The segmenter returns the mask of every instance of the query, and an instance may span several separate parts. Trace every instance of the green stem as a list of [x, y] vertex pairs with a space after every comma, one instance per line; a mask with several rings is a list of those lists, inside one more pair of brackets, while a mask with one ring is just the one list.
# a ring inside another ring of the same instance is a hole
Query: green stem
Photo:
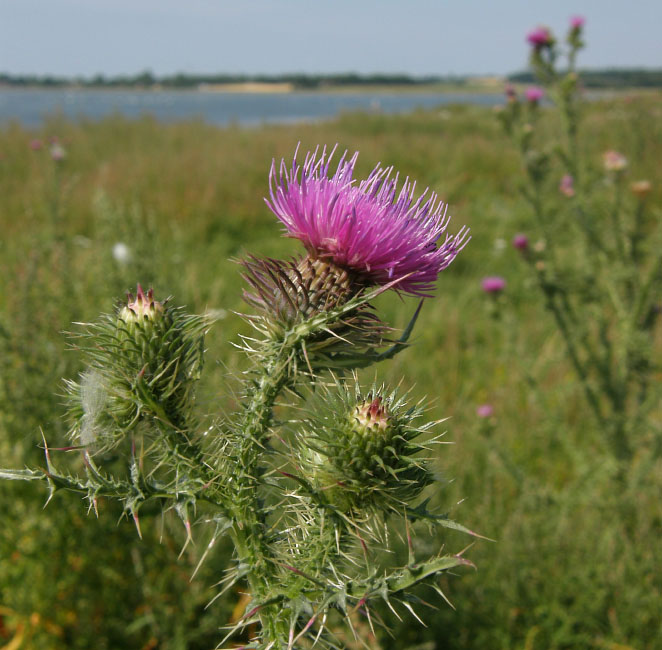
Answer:
[[585, 392], [588, 401], [598, 421], [601, 425], [605, 425], [605, 419], [602, 413], [599, 400], [591, 386], [586, 368], [580, 358], [574, 342], [573, 337], [564, 314], [557, 304], [554, 298], [554, 290], [545, 282], [544, 278], [539, 278], [541, 288], [546, 299], [547, 307], [552, 314], [563, 337], [571, 361], [579, 377]]
[[[233, 524], [232, 534], [240, 562], [246, 567], [249, 586], [254, 604], [258, 606], [266, 601], [272, 585], [274, 571], [273, 554], [268, 538], [264, 511], [259, 495], [259, 490], [262, 484], [259, 460], [267, 440], [273, 417], [273, 407], [276, 399], [288, 381], [288, 369], [292, 346], [284, 342], [278, 351], [266, 359], [259, 377], [249, 392], [241, 424], [242, 438], [237, 455], [236, 474], [231, 485]], [[274, 648], [280, 648], [286, 639], [287, 630], [274, 606], [266, 606], [259, 611], [263, 641], [274, 642]]]

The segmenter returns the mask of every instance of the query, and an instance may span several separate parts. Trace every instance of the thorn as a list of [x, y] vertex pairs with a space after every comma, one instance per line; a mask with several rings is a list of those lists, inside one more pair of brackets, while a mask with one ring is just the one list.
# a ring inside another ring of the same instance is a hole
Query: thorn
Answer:
[[44, 446], [45, 457], [47, 466], [49, 473], [53, 473], [53, 469], [51, 461], [50, 453], [48, 445], [42, 428], [40, 431]]
[[54, 483], [49, 479], [49, 494], [45, 503], [44, 504], [43, 508], [45, 509], [48, 505], [52, 499], [56, 490]]
[[406, 601], [402, 601], [402, 603], [419, 622], [423, 627], [427, 627], [427, 626], [423, 621], [416, 613], [412, 606], [407, 602]]
[[137, 531], [140, 539], [142, 540], [142, 536], [139, 519], [138, 512], [132, 510], [132, 514]]
[[182, 556], [189, 543], [193, 543], [193, 539], [192, 537], [190, 520], [187, 517], [184, 521], [184, 525], [186, 530], [186, 539], [184, 544], [178, 556], [178, 561]]
[[291, 642], [293, 647], [296, 642], [308, 631], [313, 624], [317, 618], [318, 614], [314, 614], [308, 621], [304, 627], [296, 637]]

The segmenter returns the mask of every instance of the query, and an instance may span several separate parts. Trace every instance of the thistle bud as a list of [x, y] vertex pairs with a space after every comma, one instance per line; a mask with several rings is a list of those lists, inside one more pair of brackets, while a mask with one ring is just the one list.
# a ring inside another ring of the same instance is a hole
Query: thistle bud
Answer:
[[153, 289], [150, 288], [146, 295], [138, 283], [135, 301], [132, 294], [128, 292], [128, 301], [126, 305], [121, 308], [118, 316], [120, 320], [128, 326], [132, 326], [136, 324], [156, 323], [164, 316], [164, 307], [163, 303], [153, 300]]
[[[116, 316], [106, 316], [98, 323], [89, 325], [82, 338], [89, 341], [87, 349], [89, 361], [88, 369], [81, 377], [80, 383], [71, 382], [69, 386], [72, 402], [71, 412], [73, 419], [72, 435], [84, 444], [93, 438], [100, 448], [110, 448], [139, 425], [157, 421], [177, 429], [184, 428], [191, 411], [194, 397], [194, 385], [201, 373], [204, 330], [208, 324], [205, 318], [185, 315], [181, 310], [155, 300], [151, 289], [145, 293], [139, 284], [135, 298], [129, 293], [127, 303], [120, 307]], [[102, 391], [103, 406], [90, 411], [90, 386]], [[142, 431], [149, 431], [148, 427], [141, 427]]]
[[301, 439], [307, 466], [312, 466], [315, 483], [332, 503], [346, 511], [362, 509], [389, 511], [397, 508], [419, 494], [432, 478], [423, 461], [414, 456], [424, 448], [414, 440], [429, 427], [416, 427], [412, 422], [422, 413], [419, 407], [408, 408], [404, 399], [393, 394], [386, 396], [383, 388], [374, 388], [363, 397], [357, 388], [355, 395], [346, 395], [346, 390], [338, 385], [336, 393], [325, 394], [314, 419], [310, 421], [306, 433]]

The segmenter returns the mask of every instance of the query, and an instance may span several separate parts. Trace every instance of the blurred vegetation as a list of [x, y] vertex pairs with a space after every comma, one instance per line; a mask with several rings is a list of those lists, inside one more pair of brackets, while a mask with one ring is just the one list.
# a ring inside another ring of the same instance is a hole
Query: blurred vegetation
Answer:
[[[476, 77], [457, 75], [445, 75], [412, 76], [405, 74], [361, 74], [350, 72], [323, 75], [298, 73], [273, 75], [259, 74], [254, 75], [217, 73], [213, 74], [202, 74], [180, 73], [160, 76], [146, 70], [135, 74], [110, 77], [101, 74], [90, 77], [59, 77], [51, 75], [25, 75], [0, 73], [0, 85], [11, 87], [36, 87], [53, 88], [70, 86], [120, 88], [132, 87], [146, 89], [157, 87], [176, 89], [195, 89], [199, 86], [250, 83], [290, 84], [296, 90], [327, 90], [331, 88], [371, 88], [377, 86], [409, 87], [422, 89], [426, 87], [437, 88], [441, 83], [459, 87], [475, 85]], [[580, 71], [585, 88], [605, 89], [662, 88], [662, 69], [646, 68], [606, 68]], [[510, 82], [531, 83], [535, 81], [533, 74], [527, 71], [507, 75]]]
[[[662, 88], [662, 69], [640, 68], [608, 68], [604, 69], [579, 70], [584, 88], [605, 89], [632, 88]], [[509, 81], [523, 83], [532, 83], [536, 81], [535, 75], [529, 71], [509, 75]]]
[[19, 87], [29, 86], [48, 87], [52, 88], [74, 85], [88, 87], [131, 87], [148, 88], [156, 86], [177, 89], [195, 89], [200, 85], [255, 83], [291, 84], [295, 89], [302, 90], [324, 89], [338, 86], [347, 87], [366, 86], [422, 86], [441, 83], [461, 84], [467, 82], [467, 78], [455, 75], [445, 76], [413, 76], [405, 74], [389, 74], [385, 73], [361, 74], [350, 72], [324, 75], [299, 73], [271, 75], [265, 74], [229, 74], [225, 73], [205, 74], [178, 73], [171, 75], [157, 76], [147, 69], [134, 75], [106, 76], [100, 74], [92, 77], [58, 77], [50, 75], [23, 75], [0, 73], [0, 84]]
[[[425, 304], [411, 348], [381, 370], [395, 384], [405, 371], [414, 384], [412, 394], [436, 399], [431, 418], [449, 417], [447, 442], [438, 453], [438, 470], [448, 481], [443, 493], [432, 497], [455, 518], [496, 542], [479, 541], [466, 554], [479, 568], [442, 582], [455, 611], [430, 592], [421, 595], [438, 608], [424, 616], [428, 629], [382, 612], [394, 636], [377, 631], [374, 648], [435, 647], [441, 649], [662, 648], [660, 537], [662, 533], [662, 462], [650, 467], [635, 453], [631, 474], [615, 488], [616, 465], [587, 408], [552, 321], [545, 313], [527, 269], [509, 243], [515, 233], [527, 231], [530, 212], [516, 190], [521, 178], [518, 156], [490, 110], [465, 105], [398, 116], [351, 114], [321, 124], [219, 129], [197, 122], [165, 126], [151, 119], [71, 123], [53, 117], [37, 132], [12, 124], [0, 130], [0, 381], [0, 455], [3, 467], [42, 463], [42, 431], [51, 447], [65, 446], [61, 377], [76, 377], [79, 359], [65, 347], [72, 321], [91, 321], [139, 281], [197, 313], [214, 310], [219, 319], [207, 338], [208, 354], [199, 409], [211, 415], [234, 405], [232, 374], [245, 364], [229, 345], [246, 326], [233, 312], [243, 310], [238, 267], [231, 259], [248, 254], [286, 257], [298, 251], [297, 243], [280, 237], [280, 227], [263, 202], [271, 158], [290, 157], [299, 140], [304, 151], [323, 143], [360, 151], [358, 175], [368, 174], [378, 160], [436, 191], [450, 204], [453, 231], [468, 223], [474, 239], [440, 279], [437, 296]], [[243, 610], [241, 593], [230, 592], [209, 606], [230, 556], [228, 547], [214, 546], [193, 581], [191, 576], [208, 543], [197, 535], [181, 557], [186, 532], [176, 519], [142, 516], [143, 541], [110, 503], [100, 502], [98, 520], [77, 497], [59, 494], [43, 509], [46, 493], [37, 486], [0, 483], [0, 649], [62, 648], [211, 649], [219, 641], [219, 628]], [[632, 95], [620, 100], [588, 105], [582, 146], [598, 165], [605, 149], [618, 149], [630, 158], [630, 178], [652, 181], [651, 208], [662, 217], [662, 104], [658, 95]], [[479, 284], [484, 275], [504, 275], [508, 316], [495, 321]], [[378, 305], [386, 320], [404, 327], [416, 304], [384, 295]], [[425, 552], [462, 550], [467, 537], [450, 533]], [[52, 160], [49, 148], [52, 137], [67, 151], [63, 160]], [[496, 413], [488, 420], [476, 417], [477, 405], [491, 403]], [[662, 332], [657, 324], [655, 356], [659, 359]], [[130, 256], [118, 255], [117, 243], [125, 244]]]

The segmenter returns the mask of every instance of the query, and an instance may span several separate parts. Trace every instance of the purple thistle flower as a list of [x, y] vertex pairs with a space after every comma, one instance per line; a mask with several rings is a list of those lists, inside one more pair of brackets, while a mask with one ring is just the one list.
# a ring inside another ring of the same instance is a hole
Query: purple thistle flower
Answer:
[[538, 50], [542, 48], [553, 44], [554, 40], [550, 30], [544, 26], [540, 26], [528, 33], [526, 39], [534, 48]]
[[570, 18], [570, 26], [572, 30], [578, 30], [582, 29], [585, 23], [585, 17], [577, 15]]
[[482, 404], [477, 407], [476, 411], [476, 415], [481, 418], [488, 418], [492, 417], [494, 413], [494, 407], [490, 404]]
[[446, 217], [446, 205], [432, 192], [425, 191], [418, 198], [414, 198], [415, 184], [406, 179], [397, 192], [398, 174], [393, 175], [393, 168], [376, 166], [367, 179], [359, 182], [352, 178], [358, 154], [354, 153], [350, 158], [343, 154], [333, 175], [329, 177], [329, 169], [335, 148], [327, 155], [326, 146], [318, 159], [318, 149], [307, 154], [302, 165], [297, 162], [297, 151], [289, 169], [283, 159], [277, 173], [275, 160], [270, 171], [270, 199], [265, 199], [269, 207], [285, 226], [289, 236], [299, 239], [305, 246], [311, 258], [333, 264], [352, 273], [358, 282], [368, 286], [395, 283], [396, 290], [409, 295], [430, 296], [439, 273], [446, 268], [469, 240], [468, 229], [463, 227], [455, 236], [445, 232], [451, 217]]
[[528, 237], [524, 234], [516, 234], [512, 240], [512, 244], [515, 249], [523, 251], [527, 249], [529, 245]]
[[526, 99], [529, 103], [537, 105], [544, 95], [544, 91], [542, 88], [535, 86], [531, 86], [526, 89], [525, 94]]
[[575, 193], [574, 186], [574, 180], [573, 176], [569, 174], [565, 174], [561, 179], [559, 186], [559, 191], [564, 195], [569, 198], [573, 197]]
[[484, 292], [491, 294], [497, 294], [504, 290], [506, 286], [506, 282], [505, 279], [499, 276], [489, 276], [484, 278], [481, 282], [481, 286]]

